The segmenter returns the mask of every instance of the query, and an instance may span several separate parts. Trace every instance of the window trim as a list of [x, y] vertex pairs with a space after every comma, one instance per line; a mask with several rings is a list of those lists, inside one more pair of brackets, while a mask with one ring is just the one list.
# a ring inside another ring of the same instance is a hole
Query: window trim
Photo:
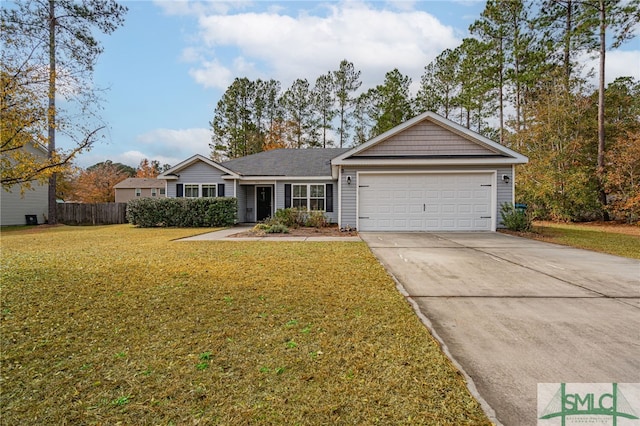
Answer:
[[[219, 183], [183, 183], [183, 198], [218, 198]], [[208, 197], [210, 196], [205, 197], [203, 187], [208, 187], [212, 188], [215, 194], [213, 197]], [[197, 187], [197, 196], [187, 196], [187, 191], [192, 188]]]
[[134, 194], [135, 192], [135, 197], [141, 197], [142, 193], [142, 189], [140, 188], [135, 188]]
[[[327, 212], [327, 183], [291, 183], [290, 202], [290, 207], [295, 208], [303, 208], [310, 211], [318, 211]], [[322, 187], [323, 193], [323, 197], [311, 196], [311, 187], [313, 186]], [[317, 210], [311, 210], [311, 200], [322, 200], [323, 209]], [[295, 196], [295, 187], [297, 186], [306, 187], [306, 197]], [[305, 207], [298, 206], [294, 206], [295, 200], [305, 200]], [[287, 191], [285, 186], [285, 188], [285, 194]]]
[[[291, 207], [296, 208], [303, 208], [308, 209], [309, 203], [309, 189], [308, 184], [292, 184]], [[296, 187], [302, 187], [305, 191], [304, 196], [296, 196]], [[296, 200], [304, 200], [304, 206], [296, 205]]]
[[[200, 189], [199, 193], [201, 198], [216, 198], [218, 195], [218, 188], [217, 184], [213, 184], [203, 183], [205, 184], [200, 184]], [[204, 195], [205, 189], [205, 187], [210, 190], [213, 189], [214, 196], [207, 195], [207, 196]]]
[[157, 188], [151, 188], [151, 197], [157, 197]]
[[[200, 188], [200, 184], [190, 183], [185, 183], [183, 186], [183, 197], [186, 198], [200, 198], [200, 193], [201, 195]], [[195, 196], [191, 195], [187, 195], [187, 193], [192, 191], [195, 187], [196, 192]]]

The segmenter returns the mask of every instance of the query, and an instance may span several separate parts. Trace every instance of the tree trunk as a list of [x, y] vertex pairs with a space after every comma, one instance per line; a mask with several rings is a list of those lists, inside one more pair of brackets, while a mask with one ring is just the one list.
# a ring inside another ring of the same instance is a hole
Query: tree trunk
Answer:
[[573, 10], [572, 0], [567, 0], [567, 10], [565, 26], [564, 55], [563, 62], [564, 60], [565, 86], [568, 93], [570, 91], [571, 73], [571, 68], [570, 55], [571, 49], [572, 27], [573, 24], [572, 19], [572, 8]]
[[[606, 191], [604, 187], [605, 173], [605, 110], [605, 65], [606, 43], [606, 7], [605, 0], [600, 0], [598, 4], [599, 6], [600, 30], [600, 49], [599, 78], [598, 109], [598, 141], [597, 164], [597, 174], [599, 197], [602, 207], [606, 209], [607, 201]], [[605, 209], [603, 215], [604, 220], [609, 220], [608, 213]]]
[[[55, 0], [49, 0], [49, 76], [48, 99], [48, 155], [50, 159], [55, 155], [56, 145], [55, 141], [56, 113], [56, 106], [55, 102], [56, 90], [56, 41], [55, 32], [56, 28], [55, 7]], [[48, 224], [57, 224], [57, 202], [56, 193], [57, 173], [53, 173], [49, 179], [48, 192]]]
[[501, 33], [499, 43], [499, 84], [499, 140], [500, 144], [504, 144], [504, 60], [503, 43], [504, 41]]

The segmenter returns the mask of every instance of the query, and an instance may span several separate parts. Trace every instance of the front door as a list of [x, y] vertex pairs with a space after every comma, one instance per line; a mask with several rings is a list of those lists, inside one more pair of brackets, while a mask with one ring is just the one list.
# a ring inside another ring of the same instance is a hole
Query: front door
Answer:
[[272, 187], [257, 187], [256, 190], [256, 208], [257, 212], [256, 217], [256, 221], [262, 221], [266, 219], [272, 215]]

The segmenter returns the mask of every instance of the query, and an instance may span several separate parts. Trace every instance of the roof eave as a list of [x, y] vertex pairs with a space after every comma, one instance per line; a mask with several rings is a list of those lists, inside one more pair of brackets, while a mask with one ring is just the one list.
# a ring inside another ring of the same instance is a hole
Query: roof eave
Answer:
[[254, 181], [281, 181], [304, 180], [322, 181], [331, 180], [335, 180], [331, 175], [323, 176], [280, 176], [258, 175], [252, 176], [251, 174], [246, 176], [242, 176], [237, 179], [241, 182]]
[[405, 159], [374, 159], [370, 158], [364, 159], [359, 159], [355, 157], [334, 162], [335, 166], [366, 166], [370, 165], [381, 166], [405, 166], [409, 165], [422, 166], [459, 165], [505, 165], [524, 164], [528, 162], [527, 158], [523, 156], [519, 156], [519, 158], [501, 157], [479, 158], [450, 158], [428, 159], [421, 158], [417, 159], [403, 158]]

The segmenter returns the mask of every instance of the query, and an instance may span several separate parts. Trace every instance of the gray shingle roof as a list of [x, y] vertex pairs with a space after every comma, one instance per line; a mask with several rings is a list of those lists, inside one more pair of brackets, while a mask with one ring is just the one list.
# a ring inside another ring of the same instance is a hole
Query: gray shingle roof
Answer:
[[248, 176], [331, 176], [331, 160], [349, 150], [351, 148], [316, 148], [314, 149], [279, 149], [262, 152], [220, 163], [225, 167], [241, 175]]

